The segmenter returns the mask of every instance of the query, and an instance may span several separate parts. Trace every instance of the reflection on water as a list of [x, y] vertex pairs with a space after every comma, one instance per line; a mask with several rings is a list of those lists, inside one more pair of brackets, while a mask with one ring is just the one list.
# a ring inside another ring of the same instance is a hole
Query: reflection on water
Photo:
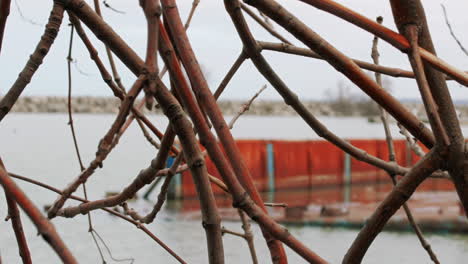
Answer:
[[[62, 188], [73, 178], [77, 176], [79, 171], [71, 139], [66, 115], [26, 115], [12, 114], [2, 121], [0, 129], [0, 154], [9, 170]], [[141, 169], [148, 166], [155, 153], [150, 145], [145, 141], [137, 127], [132, 126], [119, 145], [109, 156], [102, 169], [98, 170], [88, 183], [90, 199], [102, 198], [106, 191], [119, 190], [133, 179]], [[199, 220], [194, 218], [193, 209], [197, 207], [194, 200], [173, 202], [172, 209], [166, 207], [153, 224], [148, 226], [150, 230], [189, 263], [207, 263], [205, 235]], [[96, 230], [106, 239], [116, 258], [134, 257], [137, 263], [175, 263], [171, 256], [135, 227], [103, 212], [97, 211], [92, 214]], [[376, 239], [363, 263], [429, 263], [428, 257], [413, 234], [407, 233], [384, 232]], [[295, 225], [288, 225], [289, 231], [309, 247], [332, 263], [338, 263], [357, 234], [356, 229], [329, 228]], [[287, 191], [264, 195], [264, 199], [287, 203], [292, 207], [305, 207], [304, 217], [318, 216], [322, 205], [346, 203], [346, 189], [341, 187]], [[54, 219], [54, 224], [80, 263], [99, 263], [99, 257], [89, 234], [86, 217], [80, 215], [73, 219]], [[89, 162], [93, 157], [99, 140], [114, 119], [109, 115], [75, 115], [75, 123], [84, 161]], [[451, 235], [429, 234], [428, 238], [442, 263], [465, 263], [468, 256], [468, 235]], [[24, 224], [34, 263], [61, 263], [50, 248], [36, 233], [36, 229], [23, 214]], [[356, 205], [356, 200], [362, 199], [369, 208], [361, 215], [366, 215], [392, 186], [385, 184], [353, 186], [349, 192], [350, 206]], [[438, 213], [438, 208], [442, 207], [442, 214], [458, 215], [456, 202], [447, 206], [439, 201], [441, 196], [446, 200], [455, 200], [452, 193], [442, 193], [435, 199], [421, 191], [409, 205], [422, 204], [419, 215]], [[10, 222], [0, 221], [0, 250], [3, 263], [20, 263]], [[226, 263], [250, 263], [247, 245], [241, 238], [225, 235], [223, 239], [225, 246]], [[53, 193], [25, 183], [18, 183], [40, 209], [57, 197]], [[268, 260], [268, 251], [257, 225], [253, 225], [259, 259]], [[142, 213], [148, 212], [155, 201], [140, 200], [130, 205]], [[241, 231], [240, 224], [225, 217], [222, 224], [232, 230]], [[291, 263], [304, 263], [300, 257], [286, 249]], [[271, 210], [276, 217], [285, 217], [285, 208], [276, 208]], [[6, 213], [4, 199], [0, 197], [0, 216], [4, 217]], [[219, 204], [228, 207], [232, 202], [227, 198], [219, 198]], [[156, 117], [150, 117], [158, 125], [163, 123]], [[106, 254], [109, 263], [113, 263]], [[76, 193], [81, 195], [81, 190]]]
[[[393, 185], [387, 181], [379, 183], [346, 185], [316, 188], [281, 190], [276, 192], [262, 193], [264, 200], [279, 204], [286, 204], [287, 208], [281, 207], [268, 208], [270, 212], [278, 221], [289, 224], [361, 228], [380, 203], [392, 189]], [[468, 233], [468, 222], [463, 214], [462, 208], [454, 191], [427, 191], [424, 185], [409, 199], [408, 204], [423, 230], [447, 233], [448, 232]], [[172, 210], [184, 213], [195, 219], [200, 218], [199, 204], [197, 199], [186, 199], [173, 202]], [[401, 208], [391, 219], [387, 226], [387, 230], [411, 230], [405, 212]], [[237, 219], [236, 211], [232, 207], [232, 200], [227, 196], [217, 196], [218, 207], [223, 209], [222, 216], [226, 219]]]

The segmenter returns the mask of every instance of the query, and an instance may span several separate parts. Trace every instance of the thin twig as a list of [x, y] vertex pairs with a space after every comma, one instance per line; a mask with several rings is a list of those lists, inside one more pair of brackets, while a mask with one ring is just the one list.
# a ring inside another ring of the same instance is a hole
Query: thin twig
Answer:
[[104, 0], [102, 1], [105, 7], [117, 13], [121, 14], [125, 14], [125, 12], [117, 9], [113, 7], [109, 4], [108, 3], [106, 0]]
[[[72, 135], [72, 138], [80, 169], [80, 173], [85, 170], [82, 160], [79, 148], [75, 131], [72, 110], [72, 81], [71, 62], [73, 61], [72, 54], [73, 41], [74, 31], [75, 26], [71, 23], [70, 37], [69, 42], [69, 49], [67, 59], [68, 86], [68, 115], [69, 119], [68, 124], [70, 127]], [[88, 231], [92, 237], [94, 243], [97, 248], [99, 254], [103, 263], [106, 262], [101, 249], [93, 233], [94, 229], [92, 222], [91, 213], [87, 213], [88, 225]], [[85, 199], [88, 199], [87, 191], [85, 182], [83, 185], [83, 191]]]
[[435, 138], [429, 129], [422, 126], [422, 122], [415, 116], [394, 97], [379, 86], [373, 79], [368, 76], [348, 57], [337, 49], [300, 20], [281, 5], [273, 0], [259, 0], [247, 2], [256, 7], [270, 17], [296, 37], [303, 43], [326, 59], [328, 63], [345, 76], [367, 94], [397, 120], [403, 124], [410, 132], [421, 140], [424, 144], [430, 148], [435, 142]]
[[[171, 179], [166, 179], [161, 187], [161, 191], [158, 197], [158, 201], [154, 207], [151, 213], [144, 217], [144, 220], [147, 224], [149, 220], [152, 222], [156, 216], [157, 212], [161, 209], [162, 205], [167, 194], [167, 191], [169, 187], [169, 183]], [[176, 159], [177, 162], [174, 162], [173, 166], [169, 169], [162, 170], [158, 171], [157, 176], [164, 176], [172, 178], [176, 173], [180, 173], [184, 171], [188, 170], [188, 166], [186, 164], [182, 166], [179, 165], [181, 160], [179, 160], [182, 153], [179, 153]], [[208, 174], [210, 182], [216, 185], [220, 188], [227, 193], [229, 193], [227, 186], [220, 180], [212, 175]], [[146, 193], [145, 198], [151, 192], [154, 187], [156, 183], [154, 183]], [[230, 129], [232, 129], [233, 125], [239, 119], [236, 119], [230, 122]], [[258, 94], [256, 94], [249, 104], [253, 103], [252, 102]], [[206, 151], [201, 154], [205, 155]], [[136, 218], [140, 219], [143, 217], [138, 217]], [[262, 90], [267, 87], [265, 86]]]
[[34, 74], [42, 63], [44, 59], [51, 47], [58, 33], [63, 18], [64, 6], [57, 1], [54, 1], [53, 7], [49, 17], [49, 20], [42, 36], [33, 53], [28, 60], [25, 66], [12, 86], [4, 97], [0, 101], [0, 123], [6, 115], [11, 109], [25, 88], [31, 80]]
[[411, 149], [417, 156], [421, 157], [425, 155], [426, 154], [423, 150], [417, 143], [417, 142], [405, 128], [399, 123], [397, 123], [398, 126], [402, 135], [405, 136], [406, 140], [408, 143]]
[[230, 230], [224, 227], [223, 226], [221, 230], [223, 235], [226, 234], [228, 234], [243, 238], [245, 239], [245, 235], [241, 233]]
[[[228, 10], [230, 13], [242, 39], [245, 50], [249, 55], [258, 70], [270, 83], [278, 92], [287, 104], [291, 106], [314, 131], [317, 134], [335, 145], [358, 160], [363, 161], [383, 170], [396, 173], [396, 174], [403, 175], [407, 173], [408, 169], [393, 163], [390, 163], [372, 155], [356, 147], [339, 137], [331, 131], [313, 115], [299, 99], [299, 97], [289, 88], [272, 68], [257, 48], [257, 42], [253, 38], [249, 29], [243, 17], [241, 12]], [[414, 126], [417, 131], [421, 129], [420, 122], [414, 120]], [[386, 98], [388, 94], [384, 91], [381, 91]], [[424, 134], [430, 132], [428, 129]], [[383, 90], [379, 86], [378, 90]]]
[[[157, 57], [158, 50], [159, 28], [158, 24], [161, 13], [161, 7], [158, 0], [143, 0], [145, 1], [140, 1], [140, 5], [142, 8], [146, 18], [147, 24], [147, 45], [145, 63], [146, 68], [151, 75], [157, 76], [158, 72]], [[154, 100], [152, 94], [155, 90], [155, 82], [149, 82], [144, 88], [145, 95], [144, 99], [146, 104], [147, 109], [151, 110]]]
[[[263, 50], [267, 50], [274, 51], [308, 57], [321, 60], [325, 59], [311, 49], [298, 47], [294, 45], [283, 43], [277, 43], [262, 41], [258, 41], [259, 47]], [[377, 72], [393, 77], [412, 78], [414, 79], [414, 73], [411, 71], [398, 68], [391, 67], [378, 65], [368, 62], [356, 59], [352, 59], [358, 66], [362, 68], [370, 71]], [[453, 79], [446, 75], [446, 80], [453, 80]]]
[[[418, 82], [418, 86], [428, 86], [434, 105], [430, 111], [425, 102], [425, 107], [434, 130], [437, 125], [430, 119], [434, 108], [440, 117], [443, 128], [437, 138], [438, 143], [441, 147], [439, 155], [444, 159], [444, 169], [446, 168], [452, 178], [459, 197], [465, 211], [468, 211], [468, 192], [465, 191], [466, 187], [466, 179], [468, 179], [468, 170], [465, 170], [468, 155], [467, 154], [466, 144], [456, 109], [450, 92], [444, 77], [444, 73], [437, 68], [432, 66], [432, 62], [428, 63], [422, 63], [421, 58], [425, 56], [423, 53], [436, 54], [436, 50], [431, 36], [422, 1], [418, 0], [398, 1], [400, 0], [390, 0], [395, 23], [400, 33], [404, 35], [410, 42], [410, 49], [406, 51], [409, 55], [413, 68], [418, 68], [420, 72], [420, 76]], [[443, 138], [443, 133], [447, 134], [448, 140]], [[450, 144], [447, 144], [449, 139]]]
[[92, 76], [92, 74], [85, 71], [80, 67], [77, 59], [73, 59], [71, 62], [74, 66], [78, 73], [80, 73], [82, 75], [87, 77]]
[[80, 169], [82, 172], [85, 168], [82, 161], [76, 136], [73, 119], [72, 114], [72, 75], [71, 71], [72, 51], [73, 43], [74, 27], [72, 24], [71, 26], [69, 44], [68, 55], [66, 59], [67, 61], [68, 86], [68, 105], [67, 103], [68, 109], [68, 124], [70, 127], [72, 135], [73, 142], [79, 165]]
[[[101, 242], [112, 260], [116, 262], [124, 262], [128, 261], [131, 263], [129, 264], [133, 264], [135, 260], [134, 258], [117, 258], [113, 256], [112, 252], [109, 247], [105, 241], [101, 236], [95, 229], [94, 231], [93, 229], [92, 234], [95, 234], [96, 236]], [[93, 236], [94, 238], [94, 235]]]
[[241, 219], [242, 225], [242, 227], [244, 231], [244, 237], [248, 244], [252, 259], [253, 264], [257, 264], [258, 262], [257, 256], [254, 244], [253, 233], [251, 230], [251, 227], [250, 222], [248, 218], [244, 212], [238, 208], [238, 212]]
[[166, 199], [167, 194], [169, 189], [170, 183], [175, 174], [175, 173], [183, 158], [183, 152], [182, 152], [177, 155], [161, 187], [161, 190], [158, 196], [158, 199], [151, 212], [140, 221], [147, 224], [153, 222], [157, 215], [157, 214], [161, 209]]
[[403, 177], [373, 213], [371, 217], [366, 221], [366, 225], [362, 228], [350, 247], [343, 260], [343, 263], [348, 264], [361, 263], [362, 259], [373, 241], [382, 230], [387, 222], [395, 213], [411, 196], [419, 185], [434, 171], [441, 165], [442, 159], [438, 153], [439, 149], [433, 149], [416, 164], [405, 177]]
[[144, 136], [150, 144], [154, 146], [157, 150], [158, 149], [160, 148], [160, 144], [153, 139], [146, 129], [145, 126], [142, 121], [138, 118], [136, 120]]
[[247, 6], [241, 2], [240, 4], [243, 11], [245, 12], [251, 17], [260, 25], [272, 35], [284, 43], [289, 44], [293, 44], [280, 34], [273, 28], [271, 23], [269, 23], [269, 20], [267, 20], [268, 17], [260, 11], [259, 11], [262, 15], [264, 19], [263, 19], [259, 17]]
[[32, 19], [31, 19], [24, 15], [20, 6], [18, 2], [18, 0], [14, 0], [17, 11], [20, 16], [22, 20], [32, 25], [37, 26], [41, 26], [39, 27], [45, 26], [41, 23], [37, 22]]
[[442, 144], [446, 146], [450, 145], [450, 140], [443, 124], [441, 120], [441, 117], [438, 111], [438, 107], [434, 99], [430, 89], [429, 84], [424, 71], [423, 62], [420, 55], [418, 47], [418, 40], [419, 28], [415, 25], [407, 25], [405, 29], [405, 35], [410, 42], [411, 50], [408, 54], [409, 59], [412, 67], [415, 74], [416, 79], [424, 104], [425, 108], [430, 124], [435, 136], [438, 143]]
[[186, 21], [184, 25], [185, 30], [187, 30], [188, 29], [190, 25], [196, 9], [200, 2], [200, 0], [193, 0], [191, 10], [189, 11], [189, 15], [187, 16]]
[[[94, 235], [95, 230], [91, 228], [88, 232], [89, 232], [93, 240], [93, 241], [97, 247], [98, 252], [103, 264], [106, 263], [104, 255], [100, 247], [96, 238], [95, 233]], [[90, 213], [87, 214], [90, 215]]]
[[[221, 236], [221, 231], [220, 218], [215, 201], [213, 192], [210, 184], [206, 165], [192, 126], [181, 106], [173, 95], [165, 86], [163, 82], [158, 77], [157, 81], [156, 91], [154, 94], [155, 98], [161, 106], [165, 114], [168, 118], [181, 143], [183, 149], [185, 159], [189, 165], [190, 169], [200, 202], [203, 224], [205, 231], [207, 240], [209, 261], [211, 263], [224, 263], [224, 251], [223, 242]], [[162, 31], [160, 35], [164, 35]]]
[[[149, 122], [145, 122], [144, 116], [140, 111], [144, 105], [143, 103], [132, 109], [133, 113], [131, 116], [126, 122], [123, 127], [123, 133], [133, 121], [135, 116], [137, 116], [157, 135], [155, 128], [151, 126]], [[125, 90], [120, 80], [120, 77], [116, 69], [115, 65], [110, 48], [106, 44], [106, 52], [108, 56], [114, 78], [115, 81], [122, 91], [126, 91]], [[189, 28], [197, 7], [198, 7], [200, 0], [193, 0], [191, 9], [185, 23], [185, 30], [188, 30]], [[94, 0], [94, 6], [97, 14], [102, 18], [101, 10], [100, 9], [99, 0]], [[165, 65], [159, 73], [159, 78], [163, 78], [163, 77], [167, 72], [167, 68]], [[105, 79], [107, 84], [107, 79]]]
[[265, 83], [260, 89], [251, 99], [244, 104], [242, 106], [239, 110], [237, 114], [232, 118], [228, 125], [229, 128], [232, 129], [234, 125], [234, 124], [240, 116], [244, 114], [245, 112], [249, 110], [250, 107], [253, 102], [267, 87], [267, 86]]
[[223, 79], [216, 90], [214, 94], [215, 99], [219, 99], [219, 98], [224, 91], [228, 84], [231, 80], [234, 75], [238, 70], [243, 63], [247, 58], [246, 54], [242, 51]]
[[[430, 244], [426, 240], [419, 226], [416, 222], [412, 213], [407, 203], [403, 203], [403, 207], [406, 215], [411, 226], [415, 232], [422, 246], [427, 252], [430, 257], [434, 263], [439, 264], [437, 257], [431, 248]], [[396, 156], [394, 144], [386, 113], [380, 105], [379, 108], [381, 115], [381, 119], [383, 124], [386, 137], [386, 140], [389, 152], [389, 162], [396, 162]], [[378, 40], [379, 40], [377, 36], [374, 36], [372, 48], [371, 56], [375, 64], [378, 65], [379, 63]], [[383, 87], [380, 73], [375, 73], [376, 82]], [[397, 179], [395, 174], [389, 173], [389, 175], [392, 181], [393, 185], [397, 185]], [[378, 16], [377, 21], [380, 25], [383, 21], [383, 18]]]
[[[408, 52], [410, 47], [409, 43], [406, 38], [390, 29], [385, 27], [366, 17], [332, 0], [299, 0], [334, 15], [369, 32], [392, 45], [393, 46], [403, 52]], [[452, 66], [425, 49], [420, 47], [419, 50], [423, 59], [429, 63], [438, 70], [450, 76], [455, 80], [464, 86], [468, 86], [468, 73], [462, 71]]]
[[451, 35], [456, 42], [457, 44], [465, 55], [468, 56], [468, 51], [463, 45], [460, 40], [459, 40], [455, 34], [449, 21], [448, 18], [447, 12], [445, 7], [444, 4], [441, 3], [442, 11], [443, 9], [444, 18]]
[[[4, 191], [7, 203], [8, 209], [8, 216], [6, 220], [11, 220], [12, 227], [14, 231], [18, 247], [19, 254], [22, 260], [23, 264], [30, 264], [32, 263], [30, 251], [27, 242], [24, 232], [19, 209], [17, 204], [13, 198], [9, 195], [5, 189]], [[0, 169], [6, 171], [5, 167], [1, 158], [0, 159]]]
[[[174, 81], [176, 83], [175, 87], [180, 89], [177, 94], [183, 95], [182, 100], [197, 130], [200, 134], [200, 137], [208, 151], [210, 157], [216, 165], [224, 181], [228, 187], [234, 199], [234, 207], [238, 207], [247, 212], [250, 217], [255, 216], [256, 221], [260, 224], [264, 236], [269, 243], [271, 255], [275, 261], [279, 258], [282, 262], [286, 260], [285, 254], [282, 245], [273, 239], [272, 236], [280, 240], [296, 250], [304, 257], [312, 261], [323, 263], [324, 261], [317, 255], [306, 247], [294, 237], [289, 234], [284, 228], [280, 226], [267, 215], [262, 207], [264, 202], [254, 202], [240, 183], [237, 178], [243, 173], [235, 174], [228, 162], [225, 155], [221, 151], [217, 142], [206, 123], [202, 114], [184, 77], [179, 65], [168, 37], [164, 30], [161, 30], [163, 41], [161, 41], [161, 53], [163, 58], [171, 73], [175, 76]], [[176, 6], [173, 2], [167, 3], [163, 0], [163, 6]], [[243, 178], [243, 184], [249, 184], [248, 179]], [[169, 11], [178, 12], [173, 7]], [[180, 35], [180, 29], [175, 32]], [[178, 21], [176, 28], [180, 26]], [[167, 8], [163, 8], [165, 13]]]
[[[105, 211], [122, 219], [134, 225], [139, 229], [140, 229], [156, 242], [181, 263], [187, 263], [181, 258], [165, 244], [160, 240], [143, 225], [140, 223], [129, 218], [113, 210], [106, 208], [101, 208], [101, 210]], [[16, 174], [12, 173], [8, 173], [10, 177], [24, 181], [46, 189], [61, 195], [64, 194], [59, 189], [33, 179]], [[71, 199], [83, 202], [89, 202], [88, 200], [81, 198], [77, 196], [71, 195], [70, 197]]]
[[[92, 60], [94, 61], [104, 81], [112, 91], [116, 97], [117, 97], [122, 101], [125, 97], [125, 91], [119, 89], [118, 85], [113, 81], [111, 76], [105, 67], [96, 50], [90, 41], [82, 27], [80, 22], [75, 15], [69, 12], [70, 19], [75, 26], [78, 34], [87, 48]], [[122, 126], [121, 130], [116, 138], [116, 141], [123, 134], [130, 125], [135, 117], [140, 120], [161, 140], [163, 134], [150, 122], [148, 118], [141, 113], [139, 109], [143, 108], [144, 102], [143, 100], [140, 104], [131, 108], [132, 114], [125, 122]], [[177, 149], [174, 147], [172, 147], [172, 152], [176, 154]]]
[[[229, 161], [240, 182], [259, 207], [260, 207], [266, 215], [267, 211], [265, 207], [261, 196], [253, 181], [252, 176], [246, 165], [230, 131], [215, 98], [210, 90], [206, 79], [201, 69], [190, 42], [182, 24], [179, 12], [175, 0], [161, 0], [164, 15], [166, 19], [168, 30], [178, 37], [172, 39], [173, 44], [186, 71], [188, 77], [192, 85], [192, 90], [196, 97], [196, 103], [202, 106], [200, 108], [203, 114], [203, 109], [209, 109], [206, 113], [210, 120]], [[266, 232], [263, 226], [262, 227], [264, 236], [270, 251], [272, 259], [278, 258], [281, 262], [287, 259], [283, 246], [279, 240], [272, 237], [270, 233]], [[164, 36], [164, 42], [169, 42], [169, 37]], [[180, 74], [175, 79], [180, 79], [184, 76]], [[184, 91], [183, 94], [188, 97], [188, 91]], [[204, 123], [203, 119], [198, 122]], [[169, 43], [165, 44], [169, 47]], [[162, 27], [161, 32], [164, 31]], [[219, 166], [218, 170], [221, 170]]]
[[16, 203], [13, 199], [9, 197], [5, 190], [5, 194], [8, 207], [8, 220], [11, 220], [12, 227], [14, 231], [16, 239], [18, 246], [18, 251], [23, 263], [24, 264], [28, 264], [32, 263], [30, 252], [24, 232], [20, 216], [20, 212]]
[[119, 112], [111, 127], [100, 141], [95, 159], [90, 164], [70, 185], [63, 190], [63, 195], [60, 195], [48, 211], [48, 217], [51, 218], [55, 217], [57, 212], [64, 204], [70, 195], [83, 183], [85, 183], [98, 167], [102, 166], [102, 163], [117, 143], [115, 140], [118, 133], [130, 111], [130, 109], [136, 97], [142, 89], [143, 85], [146, 80], [146, 75], [141, 75], [135, 82], [131, 89], [122, 102]]
[[[111, 67], [112, 74], [115, 81], [119, 88], [124, 92], [125, 92], [125, 88], [121, 82], [121, 78], [118, 72], [112, 53], [109, 47], [106, 44], [105, 48], [109, 63]], [[97, 14], [103, 19], [105, 18], [103, 18], [99, 2], [99, 0], [94, 0], [94, 8]], [[109, 7], [105, 1], [104, 0], [104, 5], [110, 9], [113, 10], [110, 6]]]
[[[115, 206], [121, 204], [134, 196], [137, 191], [147, 184], [151, 183], [154, 179], [158, 171], [164, 167], [170, 148], [173, 144], [175, 136], [173, 130], [168, 127], [161, 143], [161, 147], [155, 159], [150, 164], [148, 167], [140, 171], [133, 181], [119, 193], [104, 199], [92, 201], [80, 204], [79, 206], [72, 206], [60, 209], [57, 210], [57, 215], [70, 218], [79, 214], [83, 214], [101, 208]], [[61, 192], [64, 193], [59, 197], [66, 197], [65, 192]], [[79, 183], [80, 179], [77, 180]]]
[[74, 264], [78, 263], [58, 234], [50, 221], [46, 219], [32, 202], [22, 191], [9, 176], [7, 172], [0, 166], [0, 183], [10, 198], [14, 199], [17, 203], [29, 217], [37, 228], [39, 233], [43, 238], [53, 249], [63, 262], [69, 264]]

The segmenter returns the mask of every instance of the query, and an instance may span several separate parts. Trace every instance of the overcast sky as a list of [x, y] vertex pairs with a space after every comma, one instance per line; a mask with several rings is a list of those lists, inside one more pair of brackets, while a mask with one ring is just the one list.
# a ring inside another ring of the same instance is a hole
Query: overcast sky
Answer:
[[[212, 89], [216, 87], [241, 51], [241, 43], [221, 0], [201, 0], [189, 31], [189, 36], [199, 61], [208, 73], [208, 79]], [[12, 0], [11, 13], [8, 19], [0, 61], [0, 95], [8, 90], [34, 49], [41, 35], [52, 5], [52, 0]], [[290, 87], [303, 99], [323, 99], [327, 91], [346, 79], [325, 62], [301, 57], [268, 52], [263, 52], [274, 68]], [[371, 61], [370, 49], [373, 36], [331, 15], [304, 4], [297, 0], [280, 0], [282, 4], [328, 41], [350, 57]], [[453, 40], [444, 21], [441, 4], [445, 4], [450, 17], [450, 21], [460, 40], [468, 47], [468, 19], [466, 15], [468, 8], [468, 1], [454, 0], [429, 0], [424, 2], [433, 39], [440, 57], [451, 64], [468, 71], [468, 57], [464, 55]], [[54, 95], [63, 96], [67, 94], [66, 59], [70, 29], [66, 16], [58, 37], [44, 63], [24, 92], [27, 95]], [[106, 0], [115, 8], [126, 13], [120, 14], [103, 7], [104, 18], [140, 56], [144, 57], [146, 37], [146, 22], [137, 0]], [[74, 80], [74, 95], [87, 95], [108, 96], [112, 95], [101, 79], [79, 38], [75, 38], [73, 53], [76, 63], [73, 68]], [[250, 62], [246, 62], [235, 76], [222, 98], [227, 99], [247, 99], [266, 82]], [[384, 25], [396, 31], [388, 1], [362, 0], [340, 0], [339, 2], [372, 19], [381, 14], [384, 18]], [[389, 45], [380, 42], [381, 64], [394, 67], [409, 69], [406, 56]], [[399, 98], [420, 98], [414, 81], [394, 78], [392, 82], [392, 93]], [[278, 42], [253, 21], [248, 19], [256, 39]], [[449, 86], [454, 99], [468, 99], [468, 89], [452, 82]], [[120, 62], [118, 66], [125, 85], [129, 87], [135, 78]], [[183, 18], [185, 18], [191, 6], [191, 0], [179, 0], [178, 4]], [[260, 96], [264, 99], [281, 99], [270, 85], [267, 90]], [[102, 59], [107, 62], [102, 44], [93, 38], [95, 46], [99, 49]], [[276, 24], [276, 29], [297, 45], [304, 46], [285, 32]], [[359, 90], [349, 82], [345, 81], [355, 92]]]

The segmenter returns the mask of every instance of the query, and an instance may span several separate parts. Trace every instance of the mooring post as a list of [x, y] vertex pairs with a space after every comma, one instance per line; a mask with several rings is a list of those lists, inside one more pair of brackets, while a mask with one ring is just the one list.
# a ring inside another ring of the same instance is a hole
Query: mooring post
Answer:
[[349, 154], [345, 153], [344, 154], [344, 162], [343, 179], [344, 203], [347, 204], [351, 201], [351, 158]]
[[180, 173], [178, 173], [174, 175], [169, 187], [168, 198], [177, 199], [183, 198], [182, 197], [182, 178]]
[[[175, 198], [180, 198], [181, 194], [181, 178], [180, 174], [176, 174], [173, 178], [169, 187], [168, 192], [168, 198], [172, 199]], [[163, 177], [158, 177], [151, 185], [145, 193], [143, 197], [147, 201], [149, 196], [157, 186]], [[166, 167], [169, 168], [171, 167], [175, 159], [173, 156], [169, 156], [166, 163]]]
[[413, 161], [412, 150], [409, 142], [407, 141], [405, 141], [405, 146], [406, 162], [406, 166], [411, 166], [413, 165]]
[[[172, 179], [169, 186], [167, 195], [168, 199], [176, 199], [181, 198], [181, 175], [179, 174], [175, 174]], [[168, 156], [167, 165], [166, 163], [167, 168], [171, 168], [175, 160], [175, 157], [171, 156], [169, 158]]]
[[267, 154], [267, 163], [268, 183], [268, 198], [269, 202], [274, 202], [275, 184], [275, 173], [274, 154], [274, 150], [273, 143], [269, 142], [266, 146]]

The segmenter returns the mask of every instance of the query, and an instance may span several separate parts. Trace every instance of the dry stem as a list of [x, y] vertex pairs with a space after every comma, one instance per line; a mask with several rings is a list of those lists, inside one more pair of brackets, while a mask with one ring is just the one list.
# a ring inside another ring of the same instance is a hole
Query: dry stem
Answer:
[[25, 88], [28, 84], [48, 53], [58, 33], [63, 18], [64, 8], [62, 4], [58, 1], [54, 1], [54, 5], [50, 14], [49, 19], [42, 36], [34, 51], [16, 80], [5, 96], [0, 101], [0, 123], [9, 112]]

